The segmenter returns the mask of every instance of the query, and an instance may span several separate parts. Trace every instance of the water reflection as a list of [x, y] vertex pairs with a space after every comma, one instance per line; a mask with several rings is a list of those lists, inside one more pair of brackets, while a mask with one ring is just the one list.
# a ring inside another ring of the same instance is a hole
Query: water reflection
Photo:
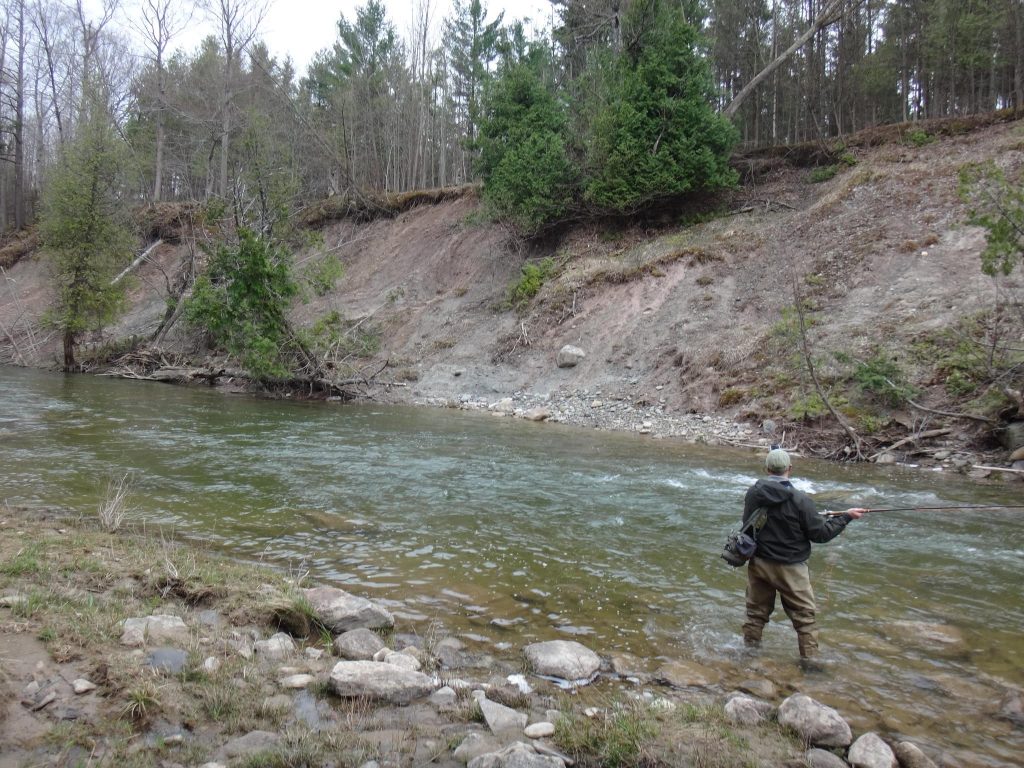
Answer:
[[[749, 454], [446, 411], [256, 401], [199, 390], [0, 369], [0, 416], [5, 462], [0, 491], [9, 501], [93, 508], [110, 474], [134, 472], [138, 513], [242, 557], [269, 559], [386, 601], [404, 621], [440, 621], [452, 630], [477, 635], [493, 647], [515, 647], [536, 639], [577, 638], [604, 654], [628, 652], [645, 659], [689, 659], [725, 669], [723, 689], [752, 674], [738, 647], [744, 577], [717, 559], [724, 534], [736, 521], [743, 493], [758, 475], [758, 458]], [[794, 663], [795, 639], [785, 620], [768, 628], [760, 673], [815, 695], [857, 718], [855, 723], [975, 752], [995, 764], [1011, 765], [1024, 745], [1020, 732], [993, 717], [1008, 686], [1024, 684], [1024, 607], [1019, 592], [1024, 556], [1024, 531], [1019, 512], [872, 515], [814, 554], [811, 569], [823, 616], [823, 639], [835, 664], [827, 680], [804, 679]], [[803, 460], [800, 483], [831, 507], [1014, 503], [1020, 496], [922, 472], [835, 467]], [[939, 626], [956, 642], [922, 641], [923, 628]]]

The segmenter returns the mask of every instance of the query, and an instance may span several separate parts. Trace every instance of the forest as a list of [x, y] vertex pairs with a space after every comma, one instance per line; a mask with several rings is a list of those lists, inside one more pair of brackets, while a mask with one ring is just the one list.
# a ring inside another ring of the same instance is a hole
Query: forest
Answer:
[[[456, 0], [448, 16], [439, 19], [435, 1], [419, 0], [410, 32], [401, 34], [378, 0], [369, 0], [352, 14], [339, 16], [335, 44], [317, 55], [305, 73], [270, 55], [260, 36], [267, 5], [259, 0], [207, 0], [193, 7], [182, 0], [142, 0], [133, 7], [106, 0], [92, 12], [81, 0], [3, 0], [0, 62], [0, 230], [21, 229], [35, 220], [52, 172], [92, 119], [105, 123], [121, 157], [115, 194], [132, 205], [164, 200], [233, 200], [262, 186], [289, 204], [349, 191], [394, 192], [475, 182], [498, 170], [487, 146], [509, 139], [493, 121], [502, 119], [494, 98], [510, 98], [525, 61], [544, 96], [548, 121], [570, 166], [605, 164], [628, 115], [610, 113], [631, 86], [615, 61], [686, 55], [670, 64], [672, 82], [648, 83], [650, 93], [669, 97], [647, 111], [659, 125], [641, 128], [657, 137], [662, 128], [697, 119], [715, 157], [730, 152], [734, 139], [746, 147], [832, 138], [883, 123], [984, 112], [1024, 104], [1024, 9], [1016, 0], [554, 0], [554, 25], [530, 36], [522, 22], [491, 14], [481, 0]], [[630, 184], [647, 184], [648, 190], [623, 189], [623, 182], [583, 183], [584, 195], [627, 209], [649, 196], [679, 191], [650, 178], [661, 172], [650, 163]], [[187, 24], [210, 31], [199, 47], [188, 52], [175, 44]], [[804, 42], [735, 105], [740, 91], [802, 38]], [[725, 178], [711, 159], [690, 171], [709, 184]], [[668, 103], [676, 93], [707, 104], [708, 114]], [[736, 136], [712, 117], [729, 108]], [[695, 141], [690, 134], [662, 137], [685, 143]]]

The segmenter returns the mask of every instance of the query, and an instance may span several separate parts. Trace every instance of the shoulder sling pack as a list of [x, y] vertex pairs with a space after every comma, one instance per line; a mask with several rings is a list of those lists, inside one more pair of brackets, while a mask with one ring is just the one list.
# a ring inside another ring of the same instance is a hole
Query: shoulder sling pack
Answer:
[[738, 531], [734, 531], [728, 537], [721, 556], [730, 566], [737, 567], [743, 566], [754, 556], [757, 546], [756, 536], [766, 522], [768, 514], [768, 507], [758, 507], [747, 522]]

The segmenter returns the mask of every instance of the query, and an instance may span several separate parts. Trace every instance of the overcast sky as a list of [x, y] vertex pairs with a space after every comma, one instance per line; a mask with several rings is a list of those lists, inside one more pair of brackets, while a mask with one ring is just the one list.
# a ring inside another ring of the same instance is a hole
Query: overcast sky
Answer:
[[[333, 44], [337, 37], [337, 21], [342, 13], [350, 21], [354, 21], [357, 8], [365, 5], [366, 0], [339, 0], [334, 2], [321, 0], [271, 0], [268, 13], [260, 29], [260, 36], [267, 44], [272, 54], [281, 60], [290, 55], [299, 74], [304, 74], [307, 66], [315, 53]], [[548, 27], [552, 8], [547, 0], [484, 0], [488, 20], [492, 20], [504, 10], [506, 22], [530, 16], [535, 27]], [[189, 28], [172, 40], [172, 47], [193, 50], [204, 37], [214, 32], [213, 24], [200, 12], [196, 12]], [[384, 0], [389, 17], [402, 37], [408, 39], [414, 6], [419, 0]], [[450, 12], [451, 0], [433, 0], [432, 24], [435, 45], [439, 39], [441, 20]], [[124, 0], [121, 17], [136, 13], [134, 0]]]

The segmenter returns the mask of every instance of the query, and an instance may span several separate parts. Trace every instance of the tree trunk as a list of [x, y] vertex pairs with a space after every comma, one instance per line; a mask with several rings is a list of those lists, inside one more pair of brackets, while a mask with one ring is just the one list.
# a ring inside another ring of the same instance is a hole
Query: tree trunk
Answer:
[[15, 115], [14, 136], [14, 152], [15, 176], [13, 201], [14, 205], [14, 222], [16, 230], [21, 230], [25, 224], [25, 193], [24, 152], [24, 97], [25, 43], [24, 4], [22, 0], [17, 3], [18, 25], [18, 47]]
[[70, 329], [65, 329], [63, 337], [64, 370], [69, 371], [74, 369], [76, 364], [74, 355], [75, 335]]
[[794, 43], [750, 80], [740, 91], [722, 112], [727, 117], [733, 117], [744, 102], [757, 87], [774, 72], [790, 57], [806, 44], [821, 30], [839, 20], [842, 16], [843, 0], [830, 0], [826, 6], [812, 22], [808, 29], [796, 39]]

